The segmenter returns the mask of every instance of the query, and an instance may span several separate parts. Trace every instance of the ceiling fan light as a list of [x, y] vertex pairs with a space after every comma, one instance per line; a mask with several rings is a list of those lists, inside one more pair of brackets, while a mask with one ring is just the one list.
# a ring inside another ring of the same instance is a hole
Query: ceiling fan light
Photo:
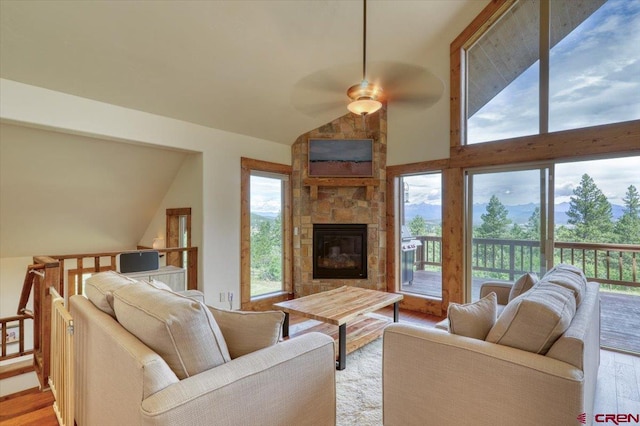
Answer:
[[357, 99], [352, 102], [348, 104], [347, 109], [351, 112], [358, 115], [366, 115], [374, 113], [382, 107], [382, 103], [373, 99], [368, 98], [364, 99]]

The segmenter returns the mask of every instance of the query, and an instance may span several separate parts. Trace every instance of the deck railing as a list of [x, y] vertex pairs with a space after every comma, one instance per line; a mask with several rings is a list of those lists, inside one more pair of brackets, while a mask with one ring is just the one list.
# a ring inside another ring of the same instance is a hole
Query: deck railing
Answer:
[[[640, 245], [592, 243], [554, 242], [554, 263], [568, 263], [580, 267], [588, 278], [603, 284], [628, 286], [640, 288], [640, 273], [638, 266], [640, 255]], [[514, 281], [521, 274], [532, 271], [542, 273], [540, 243], [535, 241], [506, 239], [474, 238], [472, 244], [472, 266], [474, 271], [479, 271], [491, 277]], [[438, 236], [419, 236], [414, 237], [423, 244], [416, 250], [415, 266], [417, 270], [424, 270], [428, 267], [441, 267], [442, 263], [441, 253], [442, 238]]]

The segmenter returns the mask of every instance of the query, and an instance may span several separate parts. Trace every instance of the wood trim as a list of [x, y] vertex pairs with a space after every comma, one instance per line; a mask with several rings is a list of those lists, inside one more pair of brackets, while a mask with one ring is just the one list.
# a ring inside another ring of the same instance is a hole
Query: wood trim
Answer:
[[450, 46], [450, 52], [457, 51], [468, 48], [472, 44], [489, 28], [514, 4], [516, 0], [492, 0], [476, 17], [454, 40]]
[[396, 266], [398, 263], [398, 252], [396, 242], [396, 228], [395, 224], [396, 208], [398, 189], [397, 174], [388, 172], [390, 168], [387, 168], [386, 181], [386, 245], [387, 249], [386, 264], [386, 275], [387, 279], [386, 286], [388, 292], [395, 292], [399, 291], [397, 283], [397, 271]]
[[288, 165], [277, 163], [260, 160], [253, 159], [245, 157], [241, 157], [241, 166], [243, 169], [265, 171], [265, 172], [276, 173], [286, 175], [290, 175], [292, 171], [292, 167]]
[[[293, 249], [292, 244], [293, 238], [292, 215], [292, 187], [291, 183], [292, 167], [287, 165], [241, 157], [241, 206], [240, 253], [241, 257], [240, 266], [240, 307], [244, 310], [266, 310], [273, 309], [273, 303], [289, 299], [293, 286]], [[289, 176], [289, 180], [283, 181], [283, 209], [282, 213], [283, 237], [283, 292], [277, 295], [251, 298], [251, 252], [250, 241], [251, 229], [250, 206], [250, 178], [252, 170], [261, 171]]]
[[424, 296], [414, 295], [416, 294], [401, 293], [404, 295], [404, 299], [400, 303], [400, 308], [420, 312], [437, 316], [439, 317], [446, 314], [446, 309], [443, 308], [443, 301], [439, 299], [431, 298]]
[[274, 310], [274, 303], [282, 302], [293, 299], [293, 294], [287, 292], [277, 293], [278, 294], [252, 298], [249, 303], [250, 304], [245, 305], [241, 310], [262, 311]]
[[433, 171], [439, 171], [449, 167], [450, 159], [441, 159], [439, 160], [433, 160], [407, 164], [390, 166], [386, 168], [387, 178], [392, 177], [394, 178], [403, 175], [412, 174], [416, 174]]
[[179, 216], [184, 215], [191, 215], [191, 208], [170, 208], [166, 209], [166, 214], [169, 215]]
[[[186, 226], [187, 240], [186, 247], [191, 247], [192, 242], [191, 219], [191, 208], [168, 208], [166, 211], [166, 239], [165, 237], [166, 246], [171, 248], [180, 246], [179, 225], [181, 216], [186, 216]], [[185, 267], [183, 257], [181, 253], [172, 252], [167, 253], [166, 264], [179, 267]]]
[[450, 163], [451, 167], [465, 168], [515, 164], [519, 163], [550, 160], [581, 160], [606, 157], [614, 154], [637, 155], [640, 151], [640, 120], [630, 121], [537, 135], [528, 136], [493, 142], [452, 147]]
[[442, 202], [443, 206], [442, 243], [442, 311], [445, 312], [450, 302], [460, 303], [464, 302], [464, 219], [464, 171], [459, 168], [444, 169], [442, 174], [443, 182], [443, 197]]

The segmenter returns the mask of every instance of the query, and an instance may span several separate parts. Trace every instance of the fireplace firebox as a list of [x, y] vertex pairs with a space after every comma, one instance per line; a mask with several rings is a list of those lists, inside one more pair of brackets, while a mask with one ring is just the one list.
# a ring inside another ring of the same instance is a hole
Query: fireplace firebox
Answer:
[[367, 224], [314, 224], [313, 229], [313, 278], [367, 279]]

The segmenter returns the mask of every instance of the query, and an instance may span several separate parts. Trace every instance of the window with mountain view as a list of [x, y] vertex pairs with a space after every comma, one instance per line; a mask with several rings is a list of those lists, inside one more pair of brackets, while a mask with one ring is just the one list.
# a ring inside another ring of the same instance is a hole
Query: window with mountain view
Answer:
[[[520, 0], [467, 50], [467, 145], [529, 135], [640, 119], [640, 51], [637, 47], [640, 43], [640, 1], [634, 0], [554, 0], [549, 2], [549, 17], [540, 17], [540, 0]], [[538, 52], [540, 31], [550, 31], [550, 52]], [[548, 55], [548, 69], [540, 69], [545, 62], [539, 59]], [[541, 84], [541, 76], [548, 73], [548, 85]], [[549, 117], [544, 122], [539, 117]]]
[[250, 179], [250, 203], [251, 229], [250, 234], [251, 278], [251, 297], [282, 291], [283, 287], [283, 222], [282, 218], [283, 206], [283, 180], [286, 176], [263, 175], [259, 172], [252, 172]]
[[400, 273], [400, 289], [404, 292], [422, 295], [440, 299], [442, 294], [442, 174], [438, 172], [401, 176], [400, 185], [402, 189], [400, 204], [401, 230], [401, 236], [398, 247], [400, 248], [399, 257], [401, 262]]

